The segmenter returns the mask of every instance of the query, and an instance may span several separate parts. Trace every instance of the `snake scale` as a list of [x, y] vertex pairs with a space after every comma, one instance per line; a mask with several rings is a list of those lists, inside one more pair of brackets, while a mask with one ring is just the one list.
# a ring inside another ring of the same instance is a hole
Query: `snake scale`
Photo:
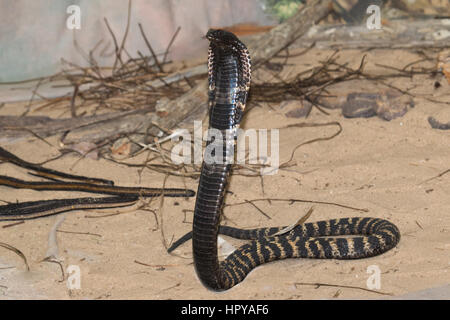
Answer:
[[[207, 288], [218, 291], [230, 289], [243, 280], [252, 269], [261, 264], [280, 259], [291, 258], [315, 258], [354, 259], [370, 257], [383, 253], [396, 246], [400, 238], [400, 233], [396, 226], [390, 222], [382, 219], [361, 217], [336, 219], [302, 224], [283, 234], [276, 235], [282, 228], [264, 228], [249, 230], [220, 226], [223, 201], [232, 164], [230, 160], [234, 154], [236, 134], [245, 107], [251, 79], [251, 65], [249, 52], [243, 43], [232, 33], [222, 30], [210, 29], [205, 37], [210, 41], [208, 62], [209, 72], [209, 83], [210, 129], [221, 131], [223, 139], [209, 139], [206, 145], [222, 154], [222, 161], [217, 161], [217, 157], [212, 157], [213, 160], [206, 161], [206, 151], [202, 166], [194, 212], [192, 236], [194, 264], [198, 277]], [[237, 249], [223, 261], [219, 261], [217, 249], [217, 237], [220, 233], [251, 241]], [[354, 235], [354, 237], [335, 237], [344, 235]]]

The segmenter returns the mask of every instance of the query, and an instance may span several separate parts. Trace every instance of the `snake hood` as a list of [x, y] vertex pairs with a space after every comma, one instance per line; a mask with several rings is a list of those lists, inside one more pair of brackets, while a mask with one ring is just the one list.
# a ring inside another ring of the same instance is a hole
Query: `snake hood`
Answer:
[[[245, 108], [246, 102], [251, 80], [251, 61], [249, 53], [245, 45], [232, 33], [224, 30], [211, 29], [207, 32], [206, 37], [210, 42], [208, 54], [208, 70], [210, 115], [210, 124], [212, 128], [221, 129], [230, 129], [238, 126]], [[224, 116], [228, 119], [224, 122]]]

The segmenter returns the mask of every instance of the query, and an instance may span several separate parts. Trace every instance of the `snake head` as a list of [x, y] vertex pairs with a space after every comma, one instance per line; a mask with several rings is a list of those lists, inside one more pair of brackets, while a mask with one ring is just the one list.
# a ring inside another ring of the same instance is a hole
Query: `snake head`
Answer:
[[242, 45], [241, 41], [232, 33], [224, 30], [216, 29], [209, 29], [206, 35], [206, 38], [211, 42], [215, 44], [216, 46], [224, 48], [233, 48], [237, 51]]

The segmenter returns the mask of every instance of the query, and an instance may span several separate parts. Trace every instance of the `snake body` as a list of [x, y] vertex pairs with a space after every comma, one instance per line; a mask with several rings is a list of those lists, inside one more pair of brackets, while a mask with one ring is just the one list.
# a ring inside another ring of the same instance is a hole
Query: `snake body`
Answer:
[[[209, 83], [210, 129], [214, 129], [222, 134], [222, 139], [216, 137], [207, 142], [207, 150], [215, 150], [214, 156], [218, 156], [217, 149], [223, 157], [207, 157], [206, 151], [202, 166], [194, 213], [192, 237], [194, 264], [198, 277], [207, 288], [218, 291], [227, 290], [243, 280], [252, 269], [264, 263], [284, 258], [320, 258], [353, 259], [370, 257], [383, 253], [396, 246], [400, 238], [400, 233], [395, 225], [383, 219], [358, 217], [337, 219], [303, 224], [295, 227], [289, 232], [278, 234], [282, 228], [264, 228], [248, 230], [220, 226], [220, 221], [224, 197], [231, 168], [231, 163], [234, 153], [236, 134], [245, 106], [250, 83], [250, 58], [247, 48], [235, 35], [227, 31], [210, 29], [205, 37], [210, 41], [208, 62], [209, 72]], [[219, 261], [217, 250], [217, 237], [219, 233], [251, 241], [236, 250], [223, 261]], [[356, 235], [350, 238], [336, 237], [343, 235]], [[186, 240], [191, 235], [186, 235], [182, 241]]]

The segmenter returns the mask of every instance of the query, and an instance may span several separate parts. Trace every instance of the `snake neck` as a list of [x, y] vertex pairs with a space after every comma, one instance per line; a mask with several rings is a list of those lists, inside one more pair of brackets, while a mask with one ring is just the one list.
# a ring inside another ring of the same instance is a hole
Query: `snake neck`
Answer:
[[239, 124], [241, 117], [241, 109], [238, 105], [239, 88], [238, 83], [238, 62], [235, 56], [218, 52], [217, 54], [217, 64], [214, 76], [215, 81], [210, 91], [210, 118], [209, 125], [210, 129], [225, 130], [232, 130]]

